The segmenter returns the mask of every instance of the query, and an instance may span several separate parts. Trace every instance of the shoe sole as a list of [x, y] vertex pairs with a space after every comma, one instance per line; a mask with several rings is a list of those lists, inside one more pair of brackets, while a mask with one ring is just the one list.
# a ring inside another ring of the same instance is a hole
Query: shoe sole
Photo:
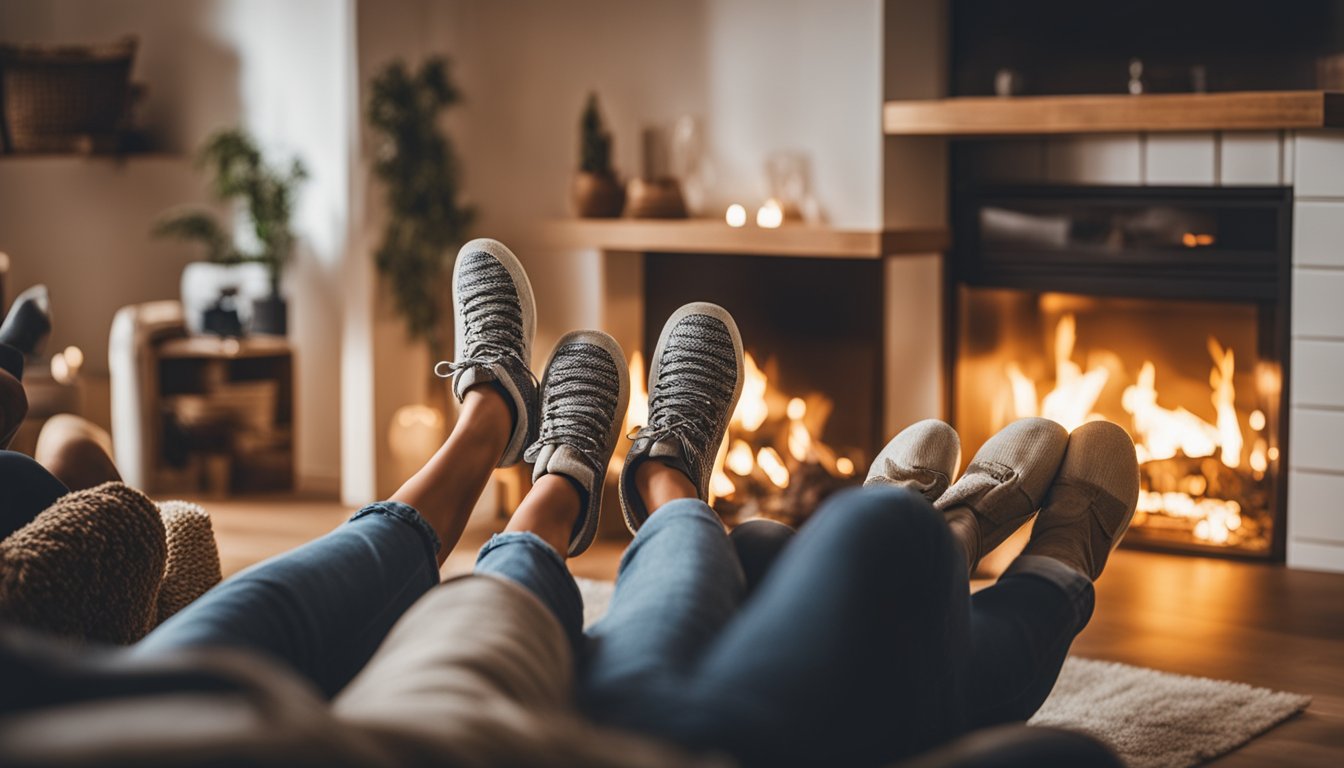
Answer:
[[[591, 330], [581, 330], [568, 332], [559, 340], [547, 361], [540, 389], [544, 396], [551, 372], [551, 364], [560, 350], [569, 343], [584, 343], [598, 346], [610, 354], [618, 369], [619, 388], [615, 414], [604, 445], [608, 464], [622, 433], [622, 428], [630, 397], [629, 365], [621, 346], [614, 338], [604, 332]], [[575, 557], [589, 548], [597, 533], [606, 475], [606, 466], [604, 463], [591, 491], [590, 511], [584, 510], [585, 518], [579, 531], [570, 539], [568, 557]]]
[[[466, 336], [461, 312], [457, 311], [456, 300], [462, 294], [459, 290], [460, 269], [464, 255], [479, 251], [490, 254], [505, 268], [513, 281], [521, 306], [524, 336], [523, 362], [530, 368], [536, 325], [535, 301], [530, 281], [521, 263], [509, 248], [500, 242], [490, 238], [477, 238], [462, 246], [454, 263], [452, 286], [454, 301], [454, 346]], [[519, 422], [501, 459], [499, 466], [506, 467], [518, 463], [527, 447], [526, 442], [531, 414], [519, 411]], [[454, 356], [460, 352], [454, 348]]]
[[[671, 331], [681, 319], [693, 315], [705, 315], [719, 320], [726, 327], [733, 342], [737, 369], [735, 387], [727, 412], [730, 421], [744, 386], [744, 348], [739, 330], [731, 314], [720, 306], [706, 302], [693, 302], [680, 307], [668, 319], [664, 325], [650, 361], [646, 390], [650, 399], [655, 389], [659, 375], [661, 358]], [[624, 519], [628, 529], [635, 534], [647, 518], [646, 513], [641, 520], [628, 501], [625, 488], [626, 482], [618, 482], [618, 494]], [[714, 446], [716, 454], [719, 446]]]

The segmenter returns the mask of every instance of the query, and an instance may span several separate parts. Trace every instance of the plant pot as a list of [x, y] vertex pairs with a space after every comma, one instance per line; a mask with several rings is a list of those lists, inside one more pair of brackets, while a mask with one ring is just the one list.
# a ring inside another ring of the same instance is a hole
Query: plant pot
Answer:
[[625, 190], [613, 174], [598, 174], [580, 171], [575, 175], [571, 190], [572, 203], [576, 215], [582, 218], [615, 218], [621, 215], [625, 202]]
[[668, 176], [650, 180], [635, 179], [630, 182], [627, 216], [631, 218], [675, 219], [687, 217], [687, 212], [678, 181]]
[[252, 317], [250, 327], [252, 333], [282, 336], [287, 335], [287, 301], [277, 293], [273, 293], [265, 297], [255, 300], [252, 305]]

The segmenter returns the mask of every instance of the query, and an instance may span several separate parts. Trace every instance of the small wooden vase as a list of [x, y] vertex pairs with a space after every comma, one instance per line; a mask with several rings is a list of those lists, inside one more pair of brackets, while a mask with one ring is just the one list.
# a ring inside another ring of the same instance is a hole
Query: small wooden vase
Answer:
[[626, 215], [631, 218], [659, 218], [666, 219], [687, 218], [687, 212], [678, 181], [674, 178], [663, 177], [654, 180], [636, 179], [631, 181], [628, 188], [629, 202]]
[[625, 202], [625, 190], [613, 174], [598, 174], [581, 171], [575, 175], [571, 189], [571, 199], [575, 214], [582, 218], [615, 218], [621, 216]]

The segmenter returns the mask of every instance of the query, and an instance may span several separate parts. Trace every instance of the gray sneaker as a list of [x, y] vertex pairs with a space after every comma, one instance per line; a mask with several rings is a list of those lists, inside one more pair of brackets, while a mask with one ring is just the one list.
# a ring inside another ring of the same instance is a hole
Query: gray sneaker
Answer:
[[650, 514], [634, 485], [636, 468], [648, 459], [658, 459], [684, 472], [696, 487], [701, 500], [707, 500], [707, 492], [714, 461], [742, 389], [744, 353], [740, 334], [730, 313], [711, 303], [690, 303], [675, 311], [666, 323], [650, 361], [648, 388], [650, 394], [649, 425], [639, 428], [620, 475], [619, 492], [625, 522], [630, 530], [636, 533]]
[[507, 247], [494, 239], [483, 238], [469, 241], [459, 251], [453, 274], [457, 361], [437, 363], [435, 373], [440, 376], [452, 376], [454, 394], [461, 401], [469, 387], [493, 381], [511, 403], [515, 417], [513, 433], [498, 466], [512, 466], [521, 460], [524, 450], [536, 439], [539, 420], [539, 401], [536, 379], [530, 368], [531, 347], [536, 325], [535, 304], [529, 280], [519, 261]]
[[573, 530], [567, 553], [570, 558], [589, 548], [597, 530], [607, 466], [618, 440], [629, 397], [629, 376], [623, 351], [615, 338], [598, 331], [574, 331], [561, 338], [548, 361], [541, 384], [542, 402], [539, 439], [526, 450], [525, 461], [534, 462], [533, 482], [548, 474], [564, 476], [574, 482], [580, 490], [582, 510]]
[[943, 512], [951, 527], [965, 529], [975, 550], [969, 553], [967, 566], [973, 570], [980, 557], [1000, 545], [1038, 510], [1058, 471], [1069, 441], [1069, 433], [1056, 422], [1042, 418], [1024, 418], [1010, 424], [992, 437], [979, 449], [960, 479], [935, 502], [934, 507]]
[[948, 488], [957, 471], [961, 454], [959, 436], [951, 426], [937, 419], [927, 419], [911, 425], [899, 433], [884, 447], [871, 466], [864, 485], [903, 487], [920, 494], [931, 503], [937, 500]]

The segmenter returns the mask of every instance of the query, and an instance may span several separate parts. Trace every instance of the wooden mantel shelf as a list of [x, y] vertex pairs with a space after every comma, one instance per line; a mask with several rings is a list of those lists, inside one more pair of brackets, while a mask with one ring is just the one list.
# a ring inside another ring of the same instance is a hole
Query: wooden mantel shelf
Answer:
[[878, 259], [886, 255], [943, 252], [951, 239], [946, 229], [939, 227], [888, 229], [839, 229], [826, 226], [787, 223], [776, 229], [766, 229], [750, 225], [734, 229], [721, 221], [709, 219], [670, 220], [642, 219], [572, 219], [549, 222], [544, 229], [546, 244], [558, 247], [595, 248], [605, 251], [684, 253], [711, 253], [800, 257]]
[[1265, 130], [1344, 128], [1344, 93], [1317, 91], [1285, 91], [1281, 92], [1239, 92], [1192, 94], [1046, 96], [1038, 97], [965, 97], [931, 100], [886, 102], [883, 115], [885, 134], [896, 136], [992, 136], [1100, 133]]

